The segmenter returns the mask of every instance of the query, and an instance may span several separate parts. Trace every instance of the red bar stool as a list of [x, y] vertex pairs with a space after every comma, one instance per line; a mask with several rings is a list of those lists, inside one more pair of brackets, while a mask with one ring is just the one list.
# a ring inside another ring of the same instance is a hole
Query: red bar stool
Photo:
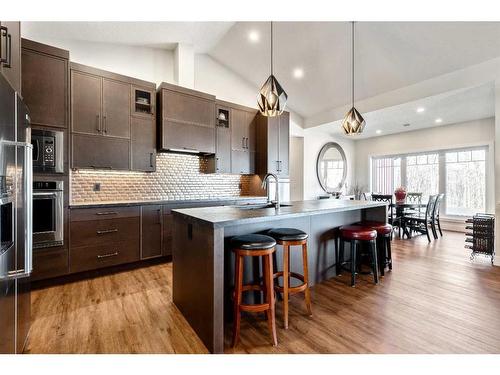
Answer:
[[[258, 234], [250, 234], [233, 237], [231, 240], [232, 249], [235, 254], [235, 279], [234, 302], [234, 310], [233, 347], [238, 343], [239, 338], [241, 315], [242, 311], [253, 313], [266, 312], [268, 325], [272, 338], [273, 345], [277, 346], [277, 339], [275, 319], [275, 300], [273, 276], [273, 263], [272, 256], [275, 251], [276, 242], [272, 237]], [[263, 285], [259, 284], [243, 284], [244, 260], [245, 256], [254, 257], [262, 257], [263, 262]], [[242, 296], [244, 291], [262, 291], [264, 295], [264, 302], [261, 304], [242, 304]]]
[[[340, 227], [340, 240], [339, 269], [340, 271], [345, 264], [350, 264], [351, 278], [351, 286], [355, 287], [357, 260], [361, 243], [366, 243], [369, 245], [372, 264], [372, 270], [375, 284], [378, 284], [378, 260], [376, 243], [377, 233], [373, 228], [356, 225], [347, 225]], [[344, 260], [344, 246], [345, 242], [350, 242], [350, 259], [347, 261]]]
[[[306, 306], [309, 316], [312, 316], [311, 299], [309, 287], [308, 272], [308, 267], [307, 244], [308, 234], [298, 229], [292, 228], [275, 228], [266, 233], [275, 239], [277, 243], [283, 246], [283, 271], [274, 273], [274, 278], [283, 277], [283, 286], [277, 285], [274, 290], [283, 294], [283, 310], [284, 328], [288, 330], [288, 305], [289, 295], [304, 292]], [[302, 250], [302, 274], [291, 272], [290, 263], [290, 246], [301, 246]], [[292, 278], [302, 281], [298, 286], [290, 286], [290, 278]]]
[[387, 267], [392, 271], [392, 263], [391, 240], [393, 228], [392, 225], [386, 223], [374, 221], [364, 221], [357, 224], [359, 225], [372, 228], [377, 231], [377, 241], [378, 263], [381, 277], [385, 275], [385, 268]]

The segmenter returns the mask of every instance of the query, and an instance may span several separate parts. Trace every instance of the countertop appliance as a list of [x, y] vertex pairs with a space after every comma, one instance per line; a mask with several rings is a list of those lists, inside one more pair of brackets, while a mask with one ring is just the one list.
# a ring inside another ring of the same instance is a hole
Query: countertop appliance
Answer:
[[33, 248], [43, 248], [63, 245], [64, 227], [63, 221], [64, 209], [63, 181], [33, 181]]
[[32, 148], [30, 136], [30, 127], [28, 111], [26, 106], [4, 77], [0, 73], [0, 229], [1, 244], [0, 253], [0, 353], [17, 353], [22, 352], [27, 338], [30, 324], [30, 283], [29, 279], [32, 269], [32, 180]]
[[64, 144], [63, 140], [65, 134], [61, 131], [50, 130], [32, 129], [31, 132], [31, 140], [33, 147], [33, 171], [37, 173], [64, 173]]

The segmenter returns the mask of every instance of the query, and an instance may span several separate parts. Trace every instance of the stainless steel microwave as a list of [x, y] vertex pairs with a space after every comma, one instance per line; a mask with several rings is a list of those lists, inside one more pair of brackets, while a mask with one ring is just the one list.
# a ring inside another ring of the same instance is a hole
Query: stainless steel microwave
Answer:
[[33, 147], [33, 171], [40, 173], [64, 173], [64, 133], [61, 131], [33, 129], [31, 131], [31, 139]]

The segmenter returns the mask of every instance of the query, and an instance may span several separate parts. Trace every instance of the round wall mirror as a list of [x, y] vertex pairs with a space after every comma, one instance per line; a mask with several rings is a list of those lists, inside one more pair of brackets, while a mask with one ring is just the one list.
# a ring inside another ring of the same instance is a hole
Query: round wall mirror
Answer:
[[324, 191], [328, 193], [332, 193], [340, 191], [345, 182], [347, 173], [347, 166], [345, 153], [340, 145], [334, 142], [329, 142], [322, 147], [319, 153], [317, 161], [317, 176], [320, 184]]

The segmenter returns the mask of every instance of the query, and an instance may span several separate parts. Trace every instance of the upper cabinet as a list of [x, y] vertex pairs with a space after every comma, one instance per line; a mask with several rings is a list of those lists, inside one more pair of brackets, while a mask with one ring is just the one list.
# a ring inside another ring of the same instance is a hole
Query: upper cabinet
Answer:
[[290, 116], [289, 112], [283, 112], [280, 116], [272, 117], [258, 116], [257, 137], [257, 173], [263, 175], [267, 173], [273, 173], [281, 177], [289, 177], [289, 128]]
[[[156, 166], [154, 108], [154, 98], [155, 84], [77, 64], [71, 63], [71, 125], [72, 147], [72, 168], [92, 168], [145, 171], [154, 171]], [[137, 101], [141, 107], [136, 106]]]
[[20, 22], [12, 22], [0, 21], [0, 71], [11, 85], [15, 91], [22, 94], [21, 87], [21, 43]]
[[211, 95], [162, 82], [157, 94], [158, 112], [158, 148], [163, 151], [171, 151], [190, 152], [210, 154], [215, 154], [215, 97]]
[[69, 52], [61, 49], [35, 42], [30, 40], [22, 39], [22, 92], [24, 100], [30, 111], [31, 121], [33, 125], [67, 128], [69, 116], [68, 110], [69, 64]]
[[231, 129], [231, 172], [238, 174], [251, 174], [255, 173], [256, 130], [256, 117], [257, 111], [254, 109], [233, 104], [232, 103], [230, 117], [232, 126]]

